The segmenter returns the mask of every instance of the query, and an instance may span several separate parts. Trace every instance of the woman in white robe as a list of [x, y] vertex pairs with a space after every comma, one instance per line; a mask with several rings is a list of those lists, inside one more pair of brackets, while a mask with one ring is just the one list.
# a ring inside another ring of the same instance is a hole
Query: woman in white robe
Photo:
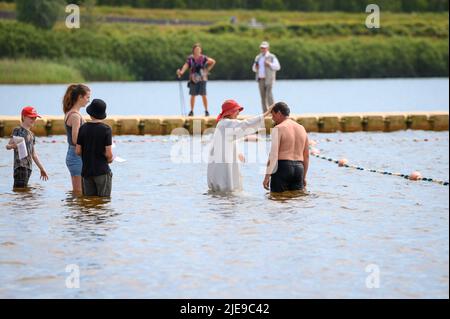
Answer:
[[240, 162], [239, 164], [240, 155], [238, 152], [237, 142], [244, 137], [255, 133], [259, 130], [265, 128], [264, 118], [270, 114], [272, 107], [269, 108], [267, 112], [256, 117], [245, 120], [237, 120], [239, 113], [244, 109], [238, 103], [232, 100], [226, 100], [222, 106], [222, 111], [217, 120], [218, 122], [215, 130], [209, 155], [207, 174], [208, 186], [211, 191], [216, 192], [229, 192], [242, 190], [242, 177], [240, 173]]

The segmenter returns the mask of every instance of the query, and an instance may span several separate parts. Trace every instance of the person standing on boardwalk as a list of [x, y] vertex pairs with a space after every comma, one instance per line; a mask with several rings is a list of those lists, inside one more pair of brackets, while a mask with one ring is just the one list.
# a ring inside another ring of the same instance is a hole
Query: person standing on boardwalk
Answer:
[[187, 116], [193, 116], [196, 96], [200, 95], [202, 98], [205, 111], [205, 116], [209, 116], [207, 94], [206, 89], [206, 85], [208, 78], [208, 74], [216, 64], [215, 60], [203, 54], [202, 48], [200, 44], [196, 42], [192, 49], [192, 54], [187, 58], [186, 62], [181, 69], [177, 69], [177, 75], [179, 79], [188, 69], [190, 70], [188, 86], [190, 90], [190, 97], [191, 95], [190, 104], [191, 110]]
[[281, 193], [279, 192], [302, 190], [306, 185], [306, 176], [309, 165], [309, 145], [307, 132], [304, 127], [293, 120], [289, 118], [290, 110], [286, 103], [280, 102], [275, 104], [271, 111], [273, 120], [276, 124], [272, 132], [272, 140], [271, 149], [267, 166], [266, 175], [263, 184], [264, 188], [268, 190], [272, 193]]
[[267, 111], [268, 106], [274, 104], [272, 89], [276, 79], [276, 72], [281, 69], [280, 63], [275, 55], [269, 52], [269, 43], [265, 41], [260, 44], [260, 53], [256, 57], [252, 68], [256, 75], [256, 79], [258, 82], [261, 99], [263, 113]]
[[242, 177], [240, 173], [240, 165], [239, 161], [244, 162], [245, 160], [242, 154], [238, 154], [238, 142], [246, 136], [256, 133], [260, 129], [265, 129], [265, 117], [270, 115], [270, 109], [262, 115], [244, 120], [238, 120], [238, 115], [244, 110], [235, 100], [226, 100], [222, 106], [222, 111], [217, 119], [217, 123], [212, 140], [208, 163], [207, 174], [207, 180], [210, 191], [217, 192], [229, 192], [242, 190]]
[[82, 191], [82, 179], [81, 175], [82, 171], [82, 161], [81, 157], [77, 155], [75, 150], [78, 137], [79, 129], [85, 122], [80, 112], [81, 108], [83, 108], [89, 103], [90, 97], [90, 90], [86, 85], [80, 84], [72, 84], [67, 89], [63, 99], [63, 109], [65, 116], [64, 120], [67, 138], [68, 148], [66, 159], [66, 165], [71, 175], [72, 186], [74, 193], [81, 195]]

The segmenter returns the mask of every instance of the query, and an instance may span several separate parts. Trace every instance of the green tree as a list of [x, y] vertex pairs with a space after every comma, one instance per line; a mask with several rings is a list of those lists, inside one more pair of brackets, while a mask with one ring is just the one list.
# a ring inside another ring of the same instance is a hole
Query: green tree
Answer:
[[430, 1], [424, 0], [403, 0], [402, 3], [402, 8], [404, 12], [424, 11], [427, 11], [428, 7], [428, 2]]
[[263, 0], [262, 7], [262, 9], [269, 10], [281, 10], [285, 9], [284, 4], [282, 0]]
[[41, 28], [46, 29], [50, 29], [53, 27], [62, 11], [64, 2], [61, 0], [35, 0], [31, 1], [27, 0], [16, 0], [16, 5], [17, 19], [22, 22], [29, 23]]

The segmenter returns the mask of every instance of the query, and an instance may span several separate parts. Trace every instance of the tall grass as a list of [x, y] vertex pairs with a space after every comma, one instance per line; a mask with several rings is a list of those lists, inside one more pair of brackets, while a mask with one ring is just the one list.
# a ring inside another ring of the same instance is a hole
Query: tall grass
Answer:
[[18, 59], [19, 60], [7, 59], [0, 59], [0, 84], [35, 84], [56, 83], [79, 82], [84, 82], [85, 80], [79, 71], [69, 66], [63, 65], [53, 62], [42, 60]]
[[67, 64], [79, 70], [86, 80], [91, 81], [131, 81], [135, 80], [135, 78], [128, 69], [128, 68], [119, 63], [111, 61], [95, 59], [91, 58], [83, 58], [79, 59], [70, 59], [63, 61]]
[[44, 59], [0, 59], [0, 84], [26, 84], [57, 83], [105, 81], [132, 81], [136, 79], [125, 67], [117, 63], [108, 61], [103, 61], [90, 58], [78, 59], [67, 59], [59, 61], [51, 61]]

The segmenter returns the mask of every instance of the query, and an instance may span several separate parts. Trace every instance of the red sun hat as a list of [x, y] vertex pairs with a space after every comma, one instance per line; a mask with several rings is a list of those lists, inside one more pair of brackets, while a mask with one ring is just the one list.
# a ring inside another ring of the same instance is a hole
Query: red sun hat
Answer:
[[22, 116], [32, 118], [41, 118], [41, 117], [37, 112], [35, 108], [31, 106], [27, 106], [22, 109]]
[[239, 105], [236, 101], [232, 100], [226, 100], [222, 105], [222, 111], [217, 118], [217, 122], [218, 122], [226, 116], [232, 114], [238, 110], [241, 112], [245, 109]]

